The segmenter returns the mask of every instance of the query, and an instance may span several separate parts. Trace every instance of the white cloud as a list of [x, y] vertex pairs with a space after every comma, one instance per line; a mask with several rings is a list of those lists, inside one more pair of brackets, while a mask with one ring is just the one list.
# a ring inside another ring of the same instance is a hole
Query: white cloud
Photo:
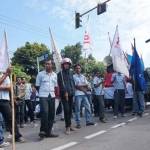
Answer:
[[[149, 11], [150, 7], [150, 0], [111, 0], [108, 4], [107, 12], [101, 15], [97, 16], [96, 13], [91, 13], [90, 22], [91, 28], [91, 32], [93, 39], [93, 43], [94, 47], [93, 54], [96, 58], [102, 60], [104, 56], [109, 53], [109, 43], [107, 33], [110, 32], [111, 38], [115, 31], [115, 27], [118, 23], [119, 27], [119, 30], [121, 41], [122, 48], [130, 52], [130, 42], [132, 42], [134, 36], [137, 40], [137, 49], [142, 50], [143, 56], [146, 66], [150, 66], [149, 59], [150, 54], [149, 50], [150, 48], [150, 44], [145, 44], [145, 40], [150, 37], [150, 15]], [[57, 0], [53, 1], [45, 0], [28, 0], [27, 2], [31, 8], [35, 8], [44, 11], [51, 16], [55, 17], [63, 23], [61, 27], [64, 29], [64, 32], [72, 32], [72, 36], [78, 38], [74, 35], [82, 30], [74, 31], [74, 12], [77, 11], [82, 13], [94, 7], [100, 1], [98, 0]], [[81, 19], [86, 20], [86, 16]], [[52, 9], [48, 9], [49, 6]]]

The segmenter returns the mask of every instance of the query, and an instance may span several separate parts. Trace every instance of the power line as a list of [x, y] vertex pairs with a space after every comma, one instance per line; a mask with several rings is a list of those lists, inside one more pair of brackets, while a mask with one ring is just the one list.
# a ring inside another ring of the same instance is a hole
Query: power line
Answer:
[[46, 38], [50, 37], [48, 36], [48, 32], [45, 31], [47, 30], [44, 30], [41, 28], [31, 25], [24, 23], [23, 22], [18, 20], [18, 21], [14, 19], [10, 19], [10, 18], [5, 16], [4, 18], [4, 16], [0, 14], [0, 23], [7, 26], [15, 28], [15, 29], [24, 31], [28, 32], [32, 32], [44, 37]]

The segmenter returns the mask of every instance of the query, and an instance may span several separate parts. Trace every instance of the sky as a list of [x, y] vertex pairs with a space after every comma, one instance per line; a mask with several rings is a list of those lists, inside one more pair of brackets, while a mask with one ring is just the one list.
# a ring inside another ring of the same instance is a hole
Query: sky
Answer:
[[[102, 2], [106, 0], [39, 0], [0, 0], [0, 39], [2, 39], [4, 29], [7, 33], [8, 44], [10, 56], [12, 56], [14, 51], [19, 47], [23, 46], [27, 41], [32, 42], [45, 43], [50, 49], [50, 38], [48, 28], [50, 27], [52, 31], [55, 40], [59, 49], [63, 49], [67, 45], [71, 45], [75, 44], [79, 42], [83, 43], [83, 38], [85, 30], [87, 25], [87, 21], [88, 15], [82, 16], [82, 25], [79, 29], [75, 29], [75, 11], [81, 13], [81, 14], [92, 8], [96, 6], [98, 2]], [[104, 57], [109, 54], [110, 48], [108, 37], [108, 31], [112, 40], [115, 30], [117, 24], [119, 28], [120, 41], [122, 49], [130, 54], [131, 54], [131, 42], [133, 42], [134, 36], [136, 40], [136, 46], [139, 53], [143, 58], [146, 67], [150, 67], [150, 43], [145, 43], [146, 40], [150, 38], [150, 15], [149, 11], [150, 7], [150, 0], [112, 0], [107, 3], [107, 12], [100, 15], [97, 15], [96, 9], [89, 13], [89, 30], [92, 41], [92, 55], [99, 61], [103, 61]]]

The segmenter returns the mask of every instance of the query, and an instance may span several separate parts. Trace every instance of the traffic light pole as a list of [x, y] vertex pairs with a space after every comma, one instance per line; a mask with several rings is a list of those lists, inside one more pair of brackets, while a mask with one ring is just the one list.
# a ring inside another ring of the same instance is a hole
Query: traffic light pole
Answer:
[[80, 27], [81, 27], [80, 22], [82, 22], [82, 20], [80, 18], [83, 16], [87, 14], [95, 9], [97, 9], [97, 14], [99, 15], [105, 12], [106, 10], [106, 3], [110, 1], [111, 0], [108, 0], [102, 3], [99, 3], [98, 5], [91, 9], [82, 14], [81, 14], [77, 12], [75, 12], [75, 27], [76, 29]]
[[97, 8], [97, 6], [95, 6], [95, 7], [82, 14], [79, 16], [81, 17], [90, 12]]

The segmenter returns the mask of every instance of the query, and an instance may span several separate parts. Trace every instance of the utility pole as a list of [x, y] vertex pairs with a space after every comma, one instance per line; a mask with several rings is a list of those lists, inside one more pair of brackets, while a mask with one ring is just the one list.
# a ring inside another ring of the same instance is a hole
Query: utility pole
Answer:
[[76, 29], [82, 26], [81, 24], [82, 20], [81, 21], [82, 16], [83, 16], [96, 9], [97, 9], [97, 15], [99, 15], [105, 12], [106, 12], [107, 8], [107, 2], [111, 1], [109, 0], [106, 1], [102, 3], [99, 3], [98, 5], [91, 9], [82, 14], [78, 13], [80, 12], [75, 12], [75, 27]]

